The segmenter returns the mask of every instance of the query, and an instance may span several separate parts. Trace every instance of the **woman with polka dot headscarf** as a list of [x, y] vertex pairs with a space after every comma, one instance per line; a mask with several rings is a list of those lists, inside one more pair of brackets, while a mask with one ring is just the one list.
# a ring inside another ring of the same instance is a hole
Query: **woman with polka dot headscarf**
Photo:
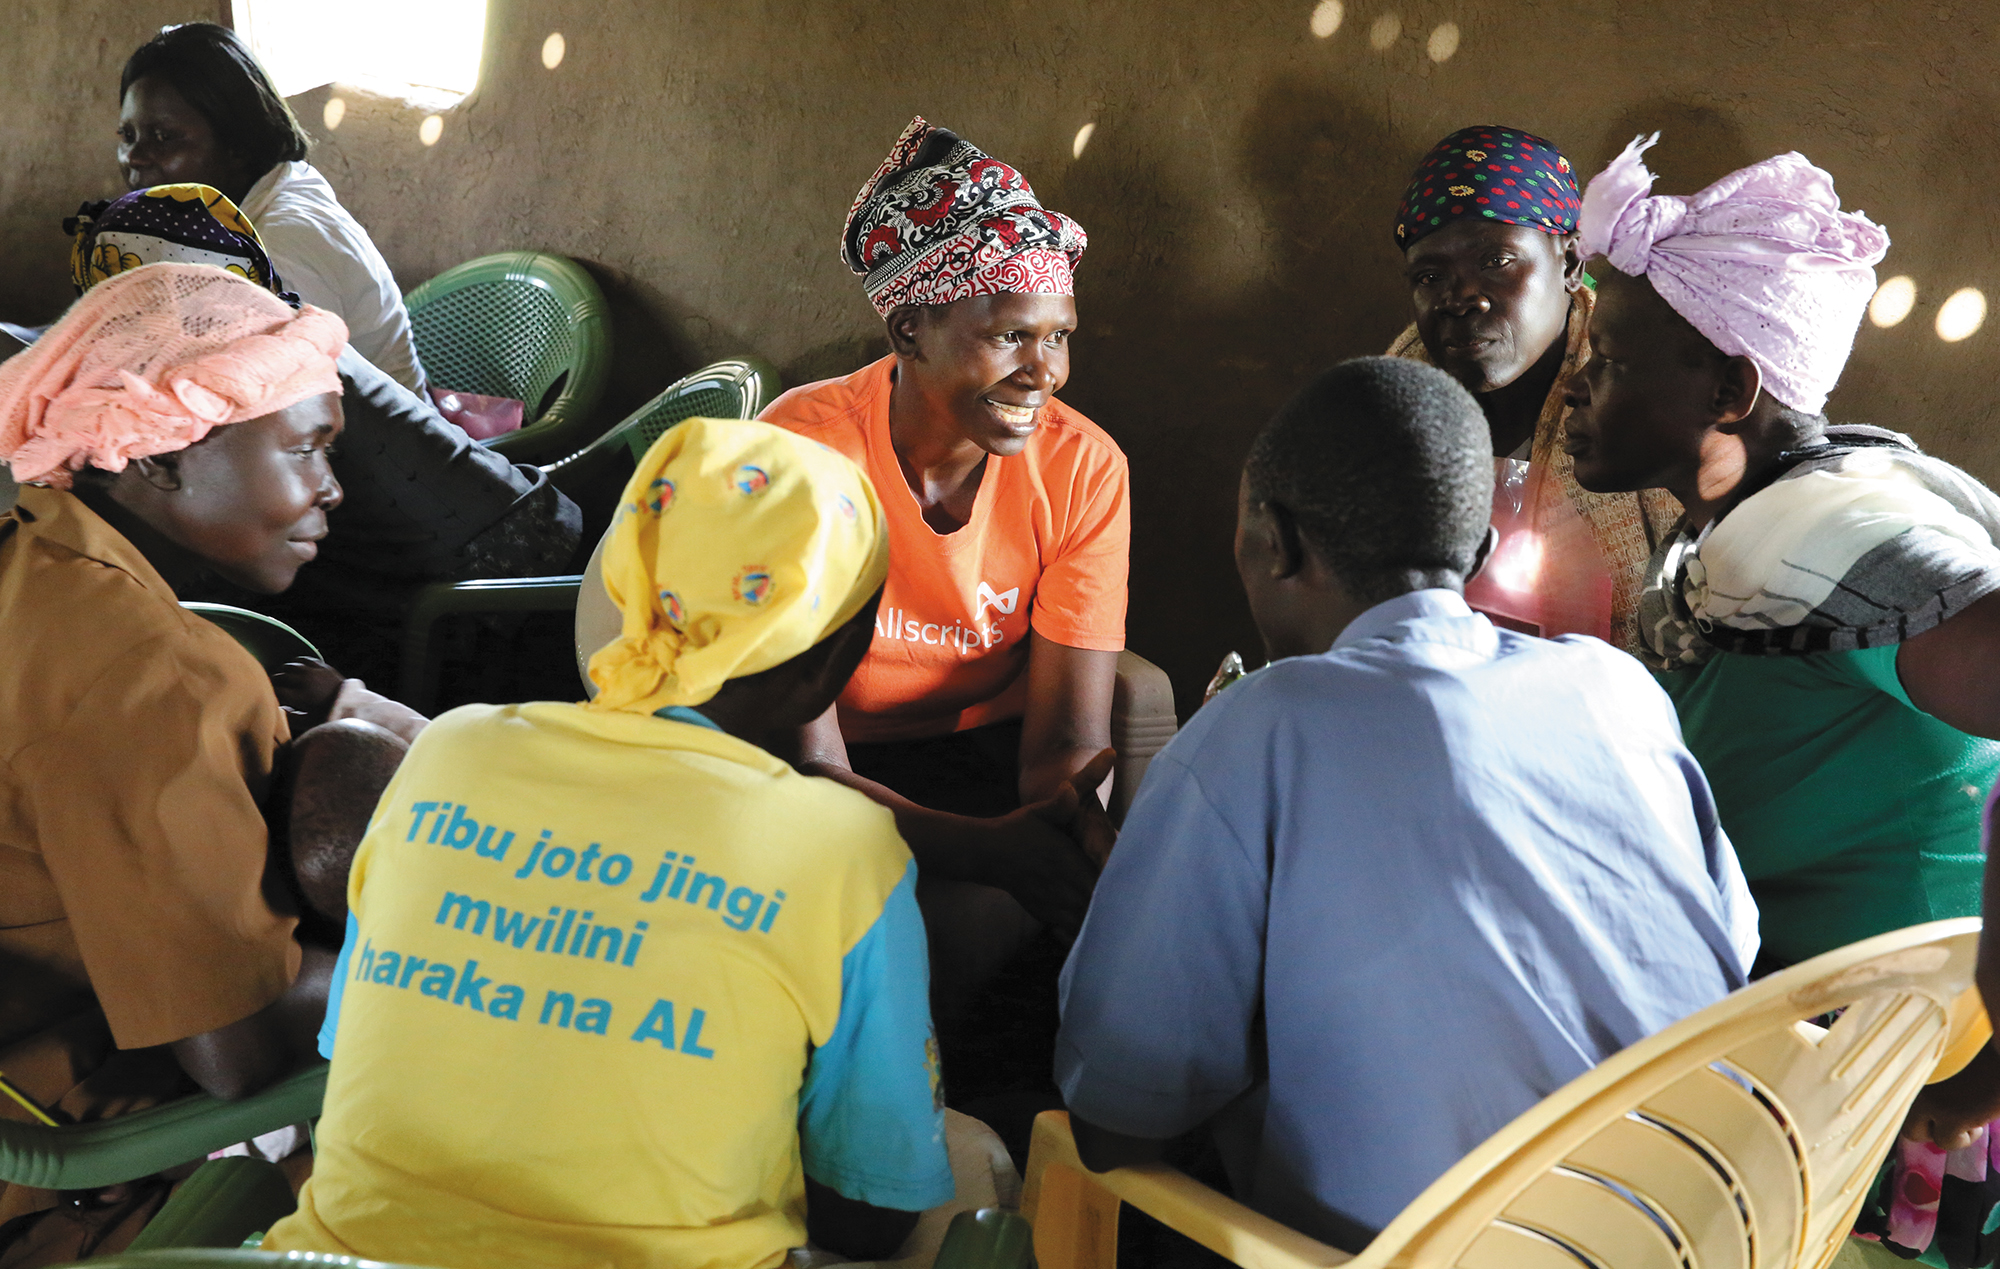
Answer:
[[1587, 326], [1594, 299], [1575, 236], [1581, 198], [1570, 163], [1549, 141], [1530, 133], [1496, 125], [1477, 125], [1454, 132], [1437, 143], [1414, 171], [1398, 212], [1394, 236], [1403, 253], [1416, 318], [1387, 352], [1439, 366], [1474, 393], [1489, 421], [1495, 457], [1516, 464], [1500, 473], [1496, 524], [1505, 539], [1521, 533], [1518, 547], [1504, 540], [1487, 575], [1467, 587], [1468, 602], [1542, 634], [1589, 633], [1632, 651], [1637, 648], [1634, 621], [1646, 560], [1680, 513], [1677, 503], [1662, 491], [1595, 496], [1575, 485], [1563, 446], [1562, 380], [1588, 357]]

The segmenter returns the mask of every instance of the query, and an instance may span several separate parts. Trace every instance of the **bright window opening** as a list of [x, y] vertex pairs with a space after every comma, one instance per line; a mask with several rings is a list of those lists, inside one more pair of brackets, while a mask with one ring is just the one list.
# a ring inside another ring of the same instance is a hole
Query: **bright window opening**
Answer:
[[486, 22], [487, 0], [233, 0], [234, 24], [270, 73], [281, 96], [289, 97], [329, 83], [350, 84], [373, 92], [444, 107], [455, 103], [474, 89], [478, 76]]

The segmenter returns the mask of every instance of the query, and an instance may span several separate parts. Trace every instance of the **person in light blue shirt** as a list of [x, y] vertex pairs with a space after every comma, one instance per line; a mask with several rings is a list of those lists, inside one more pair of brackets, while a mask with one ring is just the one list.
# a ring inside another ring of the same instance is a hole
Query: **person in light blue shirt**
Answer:
[[1208, 1123], [1240, 1199], [1300, 1231], [1356, 1252], [1427, 1185], [1499, 1127], [1612, 1053], [1743, 986], [1757, 946], [1756, 913], [1700, 768], [1682, 743], [1672, 704], [1638, 661], [1588, 636], [1544, 640], [1496, 628], [1459, 594], [1487, 551], [1492, 472], [1486, 423], [1474, 399], [1438, 369], [1376, 357], [1341, 364], [1305, 388], [1257, 438], [1240, 488], [1236, 562], [1273, 663], [1217, 696], [1153, 761], [1064, 971], [1056, 1070], [1085, 1164], [1098, 1170], [1157, 1157], [1168, 1140]]

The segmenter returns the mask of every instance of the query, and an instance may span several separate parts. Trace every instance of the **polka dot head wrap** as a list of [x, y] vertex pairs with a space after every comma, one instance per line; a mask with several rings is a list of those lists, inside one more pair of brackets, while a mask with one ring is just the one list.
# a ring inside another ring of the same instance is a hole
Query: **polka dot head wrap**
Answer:
[[1458, 130], [1440, 141], [1416, 168], [1399, 209], [1395, 229], [1396, 245], [1405, 251], [1424, 237], [1456, 221], [1475, 218], [1531, 227], [1554, 235], [1575, 232], [1582, 201], [1570, 162], [1546, 139], [1518, 130], [1497, 125], [1479, 125]]

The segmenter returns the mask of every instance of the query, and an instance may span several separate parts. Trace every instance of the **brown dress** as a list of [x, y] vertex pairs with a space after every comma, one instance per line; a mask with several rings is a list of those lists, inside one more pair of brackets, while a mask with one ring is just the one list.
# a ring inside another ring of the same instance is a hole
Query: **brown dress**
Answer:
[[[1588, 525], [1612, 575], [1612, 643], [1638, 654], [1637, 605], [1645, 584], [1645, 569], [1655, 547], [1673, 528], [1683, 512], [1677, 500], [1664, 490], [1645, 490], [1634, 493], [1594, 494], [1575, 483], [1572, 460], [1563, 446], [1564, 428], [1569, 412], [1562, 395], [1563, 383], [1589, 359], [1588, 325], [1596, 294], [1586, 286], [1574, 293], [1568, 326], [1566, 354], [1556, 380], [1544, 404], [1531, 445], [1529, 463], [1551, 472], [1555, 478], [1542, 486], [1553, 494], [1559, 492]], [[1432, 363], [1414, 323], [1393, 342], [1386, 355]]]
[[[293, 918], [274, 913], [263, 891], [268, 844], [260, 803], [288, 726], [262, 668], [225, 633], [180, 606], [172, 590], [131, 543], [69, 493], [25, 486], [14, 511], [0, 517], [0, 644], [8, 665], [0, 680], [0, 1072], [60, 1118], [94, 1120], [150, 1105], [190, 1088], [165, 1045], [243, 1019], [281, 996], [298, 970]], [[64, 1208], [61, 1221], [34, 1218], [59, 1204], [53, 1193], [0, 1183], [0, 1267], [49, 1262], [122, 1242], [134, 1222]], [[23, 1121], [29, 1112], [0, 1096], [0, 1115]]]

